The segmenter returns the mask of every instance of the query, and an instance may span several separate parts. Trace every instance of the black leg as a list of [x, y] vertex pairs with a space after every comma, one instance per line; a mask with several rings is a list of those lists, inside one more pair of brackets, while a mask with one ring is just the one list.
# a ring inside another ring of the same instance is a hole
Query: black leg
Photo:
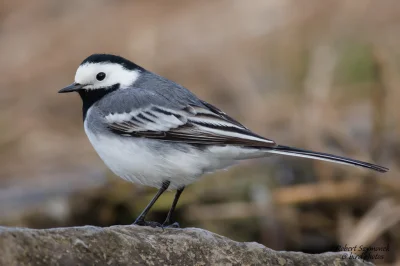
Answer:
[[184, 186], [180, 188], [179, 188], [176, 193], [174, 199], [174, 200], [171, 207], [169, 211], [166, 219], [162, 225], [164, 227], [168, 227], [179, 228], [179, 223], [175, 222], [176, 223], [171, 224], [171, 218], [173, 213], [175, 209], [179, 199], [185, 187]]
[[136, 225], [142, 225], [147, 226], [158, 227], [162, 226], [158, 223], [154, 222], [147, 222], [145, 221], [145, 217], [151, 208], [164, 191], [167, 190], [170, 184], [170, 181], [167, 181], [163, 183], [161, 187], [151, 201], [146, 207], [135, 221], [133, 224]]

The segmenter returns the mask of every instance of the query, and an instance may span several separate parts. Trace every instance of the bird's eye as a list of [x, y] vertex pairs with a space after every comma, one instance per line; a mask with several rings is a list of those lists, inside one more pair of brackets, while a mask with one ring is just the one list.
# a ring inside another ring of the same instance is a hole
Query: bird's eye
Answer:
[[103, 72], [99, 72], [96, 76], [96, 79], [99, 81], [105, 80], [104, 79], [106, 76], [107, 75]]

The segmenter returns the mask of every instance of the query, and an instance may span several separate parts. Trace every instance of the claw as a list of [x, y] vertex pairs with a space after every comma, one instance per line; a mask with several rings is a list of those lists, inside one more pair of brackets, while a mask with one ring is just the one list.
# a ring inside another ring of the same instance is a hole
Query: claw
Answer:
[[162, 224], [162, 228], [180, 228], [180, 226], [178, 222], [175, 222], [171, 224], [169, 224], [165, 222]]
[[155, 228], [159, 227], [163, 227], [163, 225], [159, 224], [161, 223], [151, 221], [137, 220], [133, 223], [133, 225], [144, 226], [149, 226]]

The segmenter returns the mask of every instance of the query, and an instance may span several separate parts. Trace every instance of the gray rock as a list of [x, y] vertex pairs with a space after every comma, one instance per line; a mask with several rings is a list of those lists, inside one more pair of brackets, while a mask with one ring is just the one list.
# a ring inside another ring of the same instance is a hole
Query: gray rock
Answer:
[[344, 258], [348, 253], [328, 253], [313, 255], [296, 252], [273, 251], [257, 243], [240, 243], [202, 229], [193, 228], [177, 229], [165, 229], [131, 226], [116, 226], [105, 228], [86, 226], [79, 227], [39, 230], [19, 228], [0, 227], [0, 264], [9, 266], [14, 265], [127, 265], [308, 265], [374, 265], [360, 260]]

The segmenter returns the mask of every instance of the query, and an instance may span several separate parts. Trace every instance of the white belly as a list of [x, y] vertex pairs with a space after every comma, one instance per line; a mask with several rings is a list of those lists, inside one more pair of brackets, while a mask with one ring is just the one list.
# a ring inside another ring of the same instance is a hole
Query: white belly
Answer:
[[85, 131], [91, 143], [98, 154], [107, 166], [117, 175], [126, 180], [136, 183], [159, 188], [166, 181], [170, 181], [170, 189], [176, 189], [194, 182], [197, 178], [206, 173], [225, 168], [234, 164], [238, 160], [265, 156], [265, 153], [257, 149], [253, 149], [230, 146], [214, 147], [199, 149], [190, 145], [167, 142], [142, 138], [126, 137], [116, 135], [95, 133], [88, 128], [86, 120], [84, 124]]
[[183, 151], [179, 149], [174, 149], [171, 143], [166, 143], [158, 150], [150, 149], [154, 144], [154, 140], [141, 138], [123, 137], [116, 136], [112, 138], [106, 135], [95, 134], [85, 127], [86, 133], [94, 148], [106, 165], [117, 175], [126, 180], [136, 183], [159, 188], [164, 181], [171, 181], [170, 189], [175, 189], [192, 183], [199, 177], [205, 173], [214, 171], [234, 164], [234, 160], [219, 159], [207, 150], [203, 151], [187, 146], [189, 150]]

